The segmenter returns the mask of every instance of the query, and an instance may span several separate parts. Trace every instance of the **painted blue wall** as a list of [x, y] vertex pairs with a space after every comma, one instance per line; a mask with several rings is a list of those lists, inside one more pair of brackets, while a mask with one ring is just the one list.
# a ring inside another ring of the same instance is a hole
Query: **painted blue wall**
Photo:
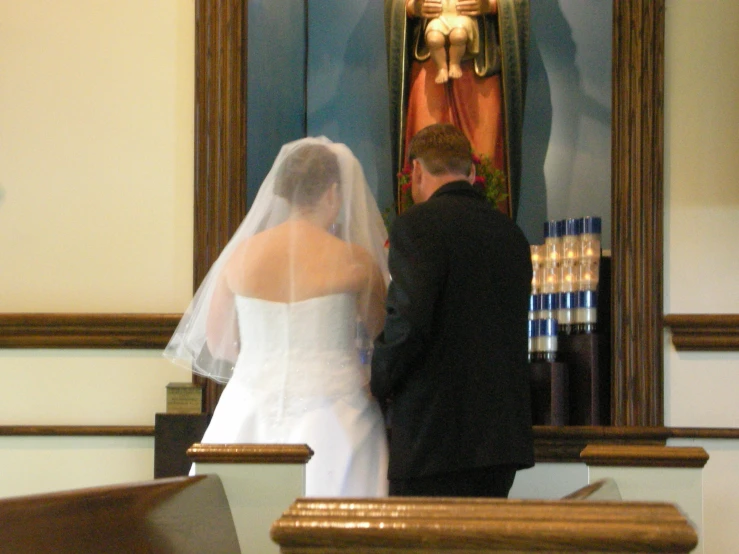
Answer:
[[532, 31], [529, 55], [529, 74], [523, 137], [523, 180], [518, 222], [532, 243], [541, 243], [543, 239], [543, 221], [590, 215], [600, 216], [603, 221], [603, 248], [610, 250], [611, 162], [611, 69], [612, 3], [604, 0], [533, 0], [531, 4], [531, 23]]
[[247, 201], [250, 205], [282, 145], [305, 136], [305, 58], [306, 54], [305, 11], [303, 2], [292, 0], [249, 0], [247, 16], [248, 33], [247, 68], [247, 157], [246, 161]]
[[384, 25], [384, 3], [379, 0], [308, 0], [308, 135], [324, 135], [333, 140], [347, 144], [362, 163], [369, 184], [382, 210], [393, 202], [388, 93]]
[[[348, 145], [359, 158], [381, 210], [393, 202], [384, 24], [384, 1], [371, 0], [249, 0], [248, 185], [251, 199], [282, 143], [306, 135], [323, 135]], [[532, 34], [523, 142], [523, 180], [518, 222], [532, 243], [542, 243], [544, 220], [595, 215], [603, 217], [603, 246], [610, 249], [611, 4], [605, 0], [531, 0]], [[304, 32], [303, 7], [307, 5], [307, 40]], [[307, 78], [303, 71], [307, 42]]]

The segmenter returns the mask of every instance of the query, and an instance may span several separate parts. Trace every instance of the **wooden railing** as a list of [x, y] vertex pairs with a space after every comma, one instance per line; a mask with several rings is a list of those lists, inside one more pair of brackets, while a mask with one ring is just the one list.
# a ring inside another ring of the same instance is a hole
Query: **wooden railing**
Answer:
[[697, 545], [696, 532], [676, 507], [667, 503], [570, 500], [544, 501], [442, 498], [388, 498], [379, 500], [355, 499], [298, 499], [271, 528], [271, 536], [285, 554], [352, 553], [491, 553], [521, 554], [530, 552], [631, 553], [688, 553]]

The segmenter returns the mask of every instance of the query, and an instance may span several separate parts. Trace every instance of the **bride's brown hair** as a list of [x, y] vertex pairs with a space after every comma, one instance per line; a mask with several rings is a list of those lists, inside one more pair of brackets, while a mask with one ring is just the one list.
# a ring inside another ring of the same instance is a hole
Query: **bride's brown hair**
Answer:
[[337, 157], [330, 149], [323, 145], [315, 144], [300, 147], [288, 155], [276, 178], [275, 185], [275, 193], [292, 204], [303, 207], [314, 205], [320, 198], [326, 190], [336, 183], [340, 183], [340, 171]]

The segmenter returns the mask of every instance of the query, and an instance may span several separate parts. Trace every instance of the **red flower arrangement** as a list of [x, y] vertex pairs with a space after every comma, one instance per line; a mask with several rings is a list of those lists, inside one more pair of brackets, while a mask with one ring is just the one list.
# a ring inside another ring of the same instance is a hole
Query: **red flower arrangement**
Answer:
[[[472, 160], [475, 166], [475, 179], [473, 186], [483, 192], [488, 201], [497, 207], [498, 203], [507, 198], [506, 180], [503, 171], [494, 167], [489, 156], [485, 155], [479, 156], [473, 153]], [[397, 197], [398, 205], [397, 214], [401, 213], [414, 204], [411, 193], [411, 165], [407, 162], [402, 171], [397, 174], [398, 184], [398, 192]]]

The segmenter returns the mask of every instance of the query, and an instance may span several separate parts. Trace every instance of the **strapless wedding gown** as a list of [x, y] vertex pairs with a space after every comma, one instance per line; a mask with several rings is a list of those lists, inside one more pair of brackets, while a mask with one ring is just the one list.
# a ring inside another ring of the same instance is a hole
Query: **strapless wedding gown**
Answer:
[[368, 391], [369, 367], [361, 365], [355, 341], [356, 302], [354, 294], [344, 293], [318, 297], [290, 304], [243, 297], [236, 298], [241, 345], [233, 376], [223, 391], [202, 443], [246, 443], [306, 444], [315, 452], [306, 467], [306, 496], [382, 496], [387, 494], [387, 450], [385, 426], [379, 406]]

